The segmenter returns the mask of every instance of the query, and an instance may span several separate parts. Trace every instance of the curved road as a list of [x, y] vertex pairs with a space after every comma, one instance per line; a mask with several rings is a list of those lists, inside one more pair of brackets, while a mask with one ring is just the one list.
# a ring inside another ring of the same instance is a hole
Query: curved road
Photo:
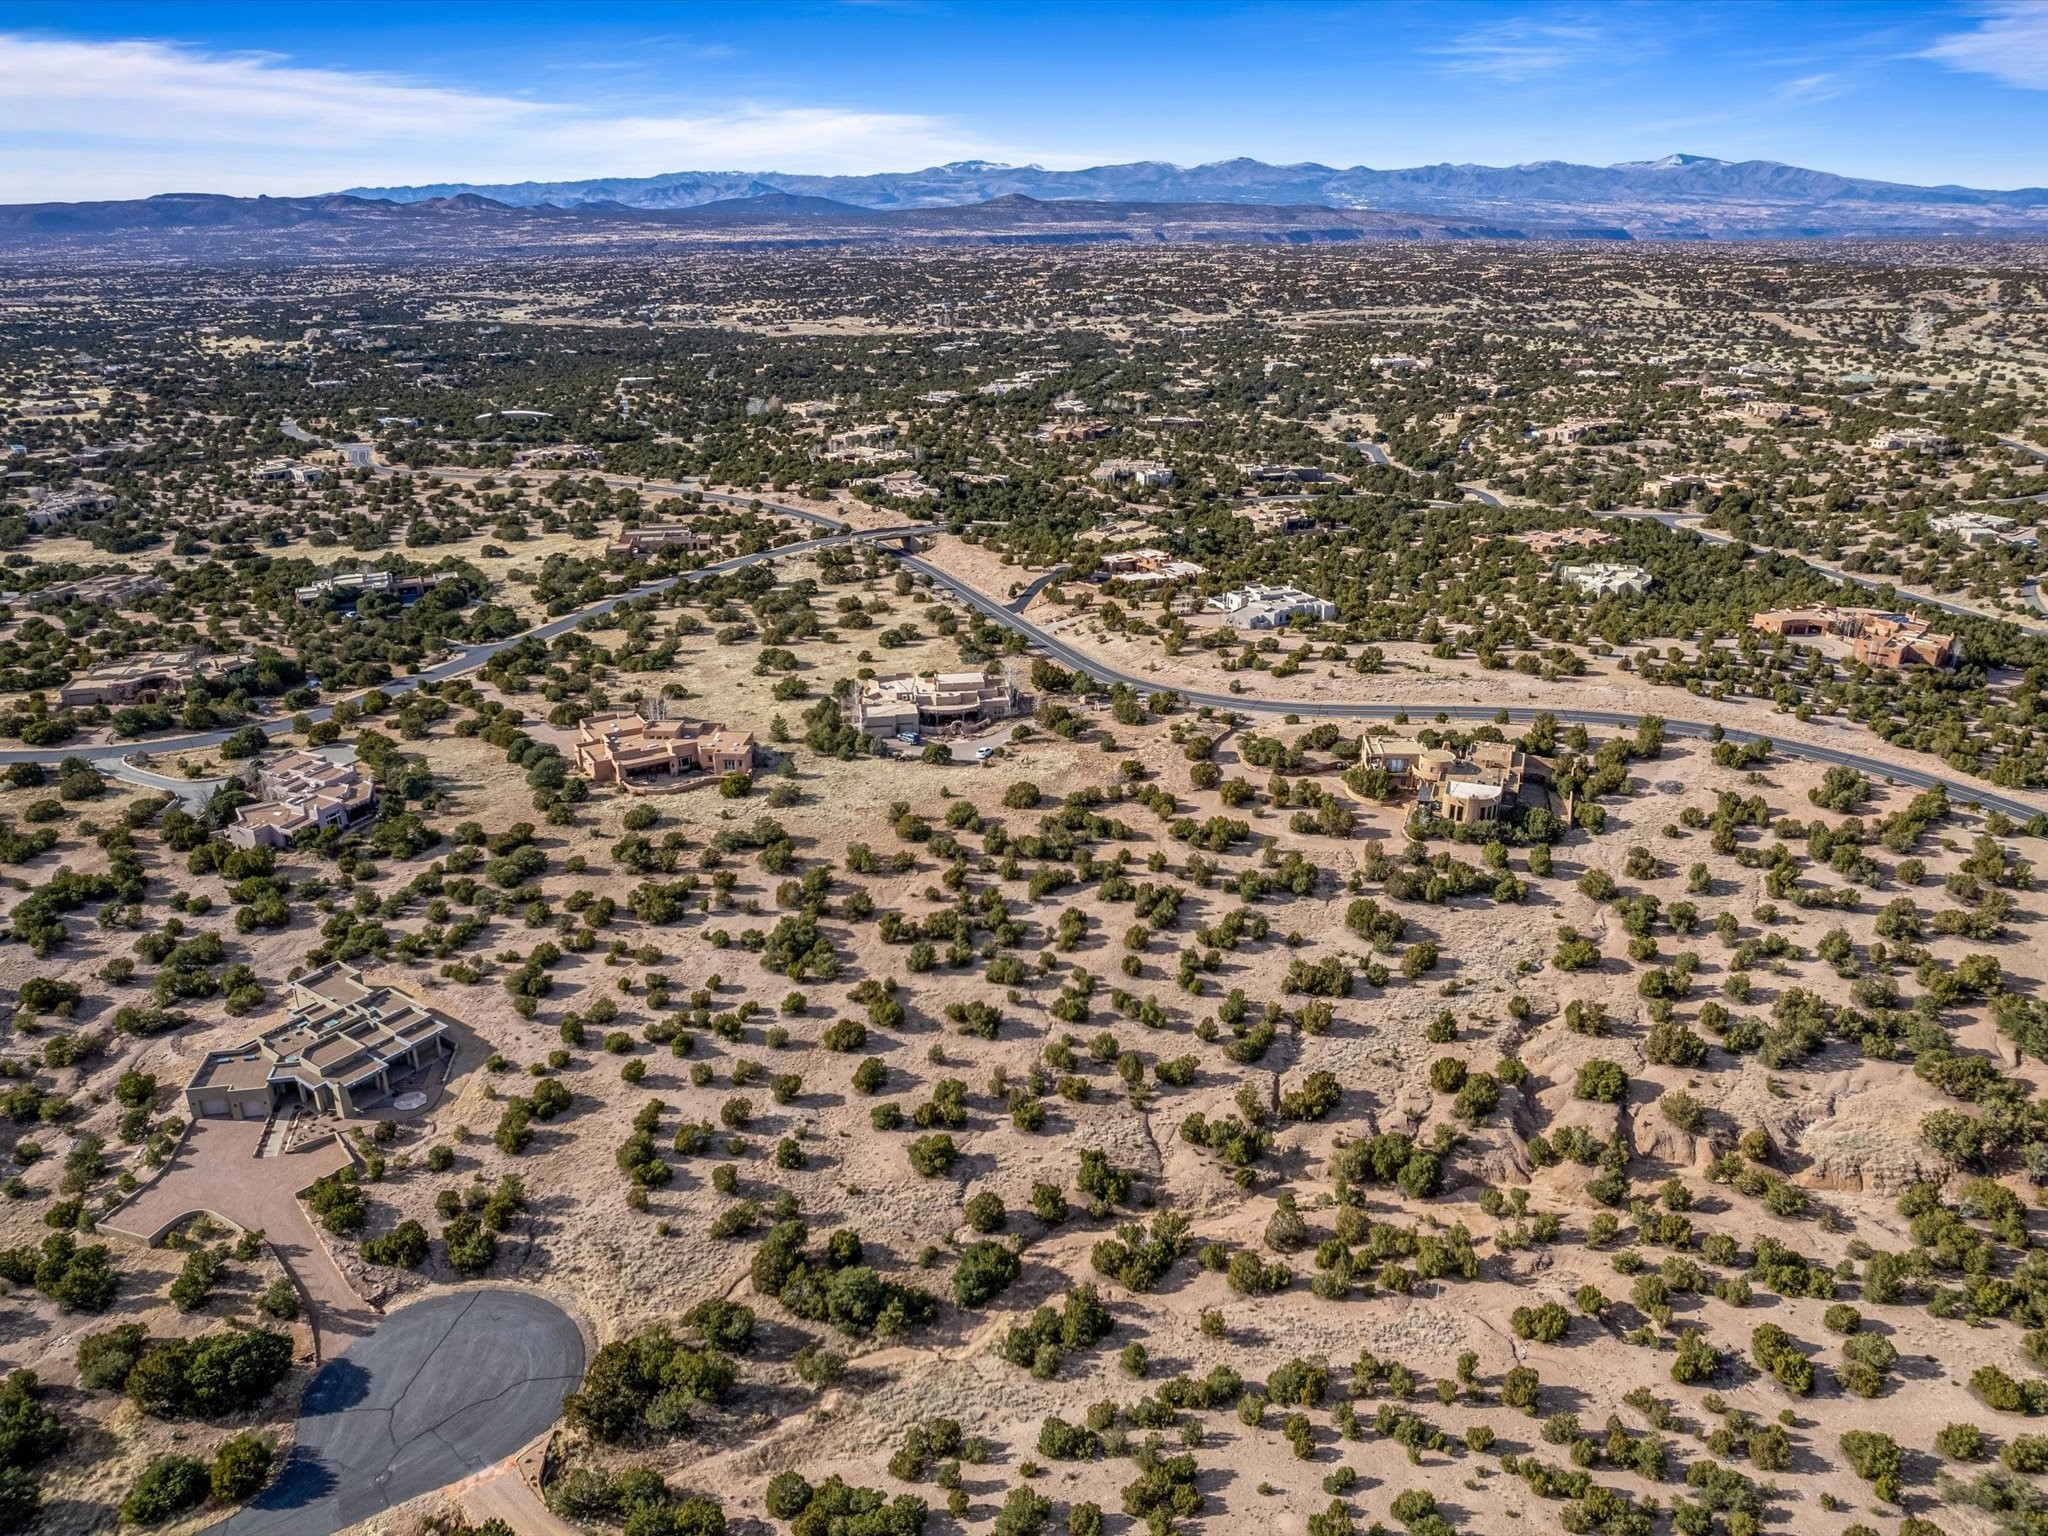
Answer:
[[[1855, 573], [1792, 551], [1765, 545], [1750, 544], [1751, 549], [1783, 555], [1800, 561], [1825, 576], [1874, 591], [1891, 590], [1900, 603], [1934, 608], [1961, 617], [2009, 624], [2025, 634], [2048, 637], [2048, 625], [2030, 624], [1947, 599], [1900, 590], [1894, 582]], [[1645, 520], [1658, 522], [1672, 531], [1690, 533], [1708, 543], [1726, 546], [1741, 542], [1731, 536], [1700, 527], [1697, 514], [1621, 509], [1590, 514], [1595, 518], [1614, 520]]]
[[[853, 542], [900, 542], [939, 531], [929, 523], [856, 531], [826, 515], [743, 494], [703, 492], [704, 500], [750, 505], [834, 530], [823, 537], [771, 548], [643, 584], [527, 630], [521, 635], [471, 648], [418, 674], [382, 685], [386, 694], [399, 695], [424, 682], [439, 682], [479, 669], [501, 652], [528, 639], [550, 640], [625, 604], [675, 586], [771, 560]], [[904, 552], [898, 561], [965, 601], [995, 623], [1020, 634], [1059, 664], [1106, 684], [1124, 683], [1146, 694], [1163, 689], [1158, 680], [1123, 672], [1073, 647], [1016, 611], [1027, 599], [1000, 602], [918, 556]], [[1859, 771], [1877, 781], [1892, 781], [1922, 790], [1940, 783], [1957, 803], [1995, 809], [2024, 822], [2042, 813], [2039, 807], [1975, 784], [1852, 750], [1773, 739], [1782, 754]], [[1492, 722], [1502, 711], [1482, 705], [1415, 706], [1371, 701], [1309, 702], [1174, 689], [1191, 704], [1244, 713], [1386, 720], [1402, 712], [1478, 722]], [[89, 747], [0, 750], [0, 765], [20, 761], [54, 763], [73, 756], [95, 761], [150, 753], [192, 751], [218, 745], [232, 733], [226, 730], [154, 741]], [[1632, 729], [1638, 714], [1559, 706], [1507, 708], [1509, 722], [1525, 723], [1546, 712], [1565, 722]], [[1707, 738], [1710, 723], [1665, 716], [1667, 735], [1684, 738]], [[1741, 744], [1758, 738], [1759, 733], [1724, 727], [1724, 736]], [[315, 721], [329, 717], [332, 705], [304, 712]], [[289, 721], [264, 722], [266, 732], [284, 732]], [[1033, 581], [1034, 591], [1058, 574], [1054, 569]], [[651, 484], [656, 491], [683, 489]]]
[[[899, 561], [956, 595], [995, 622], [1020, 633], [1059, 664], [1106, 684], [1123, 683], [1148, 694], [1171, 686], [1113, 668], [1058, 638], [922, 558], [905, 555]], [[1389, 719], [1402, 712], [1418, 718], [1442, 715], [1454, 720], [1492, 723], [1503, 711], [1482, 705], [1422, 706], [1373, 702], [1323, 702], [1262, 699], [1254, 696], [1175, 689], [1176, 694], [1190, 704], [1237, 712], [1322, 718]], [[1890, 780], [1922, 790], [1941, 783], [1956, 803], [2000, 810], [2022, 822], [2042, 813], [2038, 807], [1943, 775], [1887, 762], [1856, 751], [1771, 739], [1784, 755], [1855, 769], [1880, 782]], [[1545, 709], [1514, 707], [1504, 711], [1511, 722], [1526, 723], [1547, 712], [1561, 721], [1632, 729], [1640, 715], [1551, 705]], [[1666, 735], [1684, 738], [1707, 738], [1710, 724], [1665, 716]], [[1725, 738], [1740, 743], [1758, 739], [1758, 733], [1724, 727]]]
[[[606, 615], [620, 606], [666, 590], [680, 583], [730, 573], [773, 559], [813, 552], [838, 545], [866, 542], [897, 542], [934, 531], [930, 525], [919, 524], [864, 531], [841, 531], [828, 536], [770, 548], [648, 582], [533, 627], [513, 637], [466, 648], [448, 660], [409, 676], [378, 685], [388, 695], [399, 696], [426, 682], [442, 681], [485, 667], [493, 657], [529, 639], [547, 641], [573, 630], [586, 619]], [[233, 728], [207, 732], [94, 745], [0, 749], [0, 766], [18, 762], [57, 764], [71, 757], [102, 764], [121, 764], [116, 776], [182, 794], [190, 787], [187, 781], [125, 763], [123, 759], [198, 751], [220, 745], [236, 732]], [[290, 730], [289, 718], [257, 722], [268, 735]], [[321, 705], [302, 712], [312, 722], [330, 718], [333, 705]], [[776, 509], [830, 527], [831, 520], [797, 509]]]
[[583, 1339], [573, 1320], [557, 1306], [530, 1292], [493, 1288], [438, 1295], [397, 1310], [317, 1372], [302, 1401], [295, 1444], [272, 1483], [235, 1514], [209, 1528], [204, 1536], [313, 1536], [343, 1528], [504, 1461], [554, 1425], [564, 1397], [581, 1378], [586, 1360]]

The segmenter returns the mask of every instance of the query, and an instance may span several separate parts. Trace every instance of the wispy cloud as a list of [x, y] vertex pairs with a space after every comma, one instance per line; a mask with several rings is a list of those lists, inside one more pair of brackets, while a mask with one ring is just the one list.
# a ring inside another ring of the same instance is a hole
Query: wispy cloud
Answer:
[[1781, 101], [1815, 103], [1832, 100], [1842, 95], [1847, 88], [1846, 83], [1834, 73], [1823, 73], [1810, 74], [1785, 81], [1778, 89], [1777, 96]]
[[1510, 83], [1562, 70], [1589, 58], [1602, 39], [1600, 28], [1588, 23], [1518, 16], [1471, 30], [1429, 50], [1446, 61], [1443, 67], [1450, 73], [1483, 76]]
[[1942, 62], [1954, 69], [1984, 75], [2020, 89], [2048, 90], [2048, 7], [2037, 0], [2001, 0], [1981, 10], [1973, 29], [1937, 39], [1921, 56]]
[[621, 111], [452, 88], [395, 75], [310, 67], [273, 54], [208, 52], [153, 40], [87, 41], [0, 33], [9, 79], [0, 94], [0, 200], [19, 201], [135, 196], [165, 190], [303, 193], [354, 185], [409, 182], [535, 180], [731, 168], [858, 173], [965, 158], [1012, 158], [941, 117], [814, 105], [707, 101], [676, 112]]

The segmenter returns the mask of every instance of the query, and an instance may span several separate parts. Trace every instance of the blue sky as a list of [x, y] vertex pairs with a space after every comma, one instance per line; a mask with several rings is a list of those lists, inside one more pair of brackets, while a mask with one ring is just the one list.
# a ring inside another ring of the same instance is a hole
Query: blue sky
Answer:
[[699, 169], [865, 172], [976, 158], [1069, 167], [1145, 158], [1192, 163], [1235, 156], [1391, 167], [1436, 162], [1619, 161], [1679, 152], [1772, 160], [1894, 180], [1999, 187], [2048, 184], [2048, 0], [1986, 0], [1973, 4], [1773, 3], [1304, 3], [1060, 4], [902, 0], [796, 0], [780, 5], [540, 4], [44, 4], [14, 0], [0, 16], [0, 202], [125, 197], [169, 190], [299, 194], [362, 184], [553, 179]]

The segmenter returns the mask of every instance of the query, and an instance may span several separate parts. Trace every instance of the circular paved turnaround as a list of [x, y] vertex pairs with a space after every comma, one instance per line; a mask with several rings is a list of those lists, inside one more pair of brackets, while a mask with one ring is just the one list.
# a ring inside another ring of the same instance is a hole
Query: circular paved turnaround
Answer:
[[396, 1311], [317, 1372], [302, 1402], [295, 1444], [272, 1483], [243, 1509], [210, 1529], [208, 1536], [324, 1536], [502, 1461], [549, 1428], [584, 1368], [584, 1344], [575, 1323], [554, 1304], [527, 1292], [486, 1289], [434, 1297]]

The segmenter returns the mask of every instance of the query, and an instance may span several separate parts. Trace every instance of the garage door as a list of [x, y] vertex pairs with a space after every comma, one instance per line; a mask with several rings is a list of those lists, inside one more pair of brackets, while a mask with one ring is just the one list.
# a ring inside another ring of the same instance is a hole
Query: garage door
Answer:
[[212, 1098], [202, 1101], [202, 1114], [206, 1116], [225, 1116], [229, 1114], [229, 1101], [224, 1098]]

